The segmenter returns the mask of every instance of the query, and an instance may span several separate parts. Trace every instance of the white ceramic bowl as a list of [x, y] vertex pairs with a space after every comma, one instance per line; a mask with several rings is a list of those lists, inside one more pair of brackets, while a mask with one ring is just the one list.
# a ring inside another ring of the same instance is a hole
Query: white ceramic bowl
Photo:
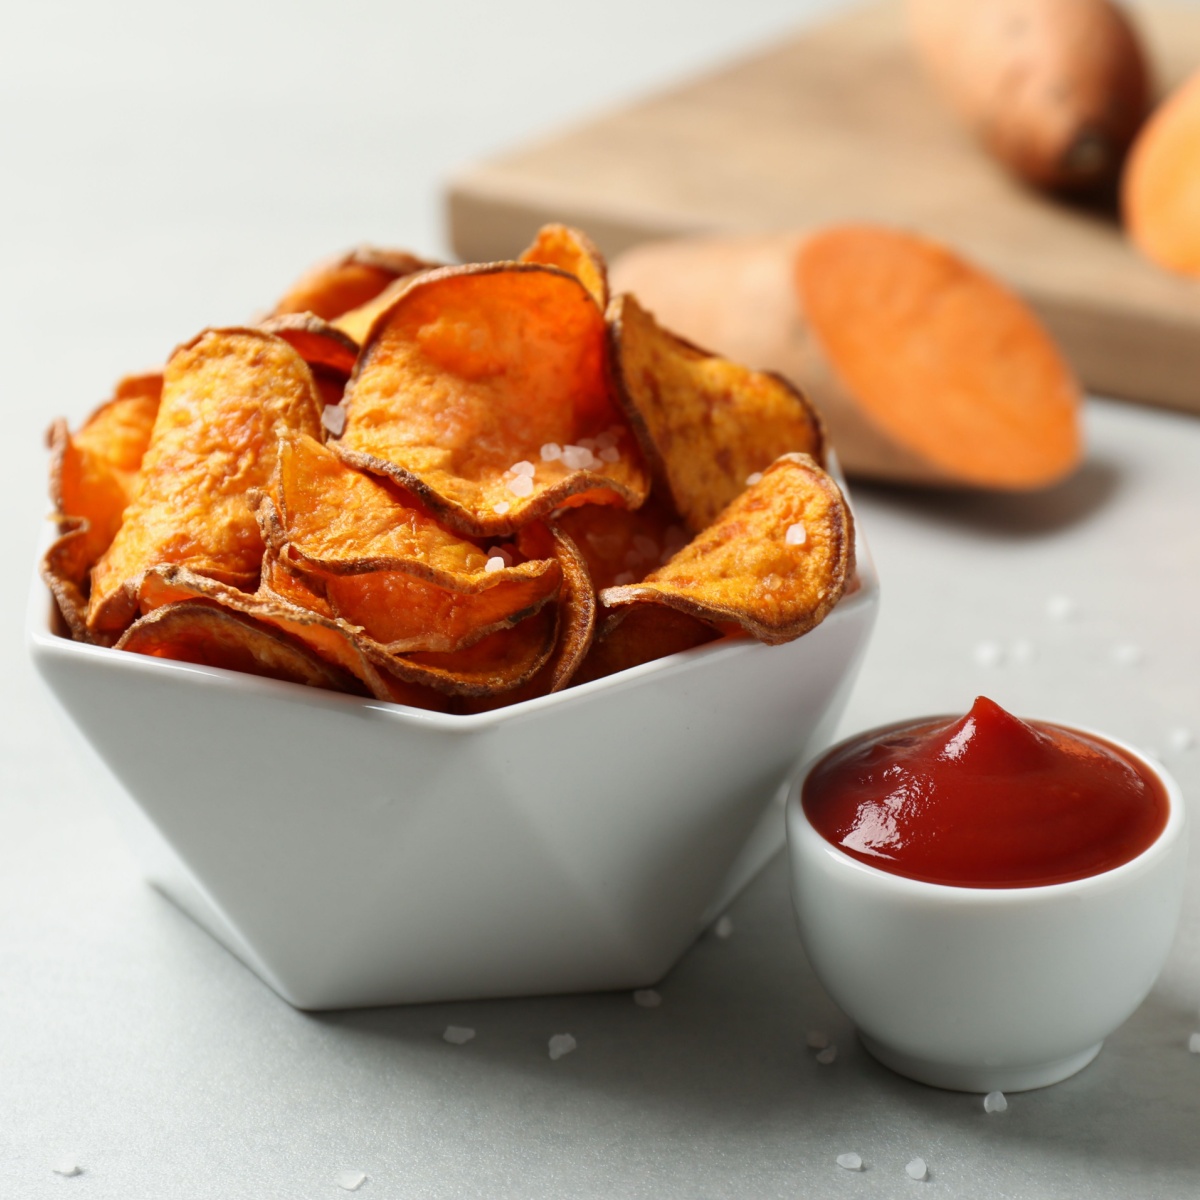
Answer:
[[874, 622], [879, 584], [861, 536], [857, 548], [860, 584], [816, 630], [782, 647], [737, 641], [717, 642], [558, 694], [476, 716], [452, 716], [77, 643], [53, 632], [49, 594], [35, 577], [28, 613], [28, 637], [34, 658], [135, 846], [148, 878], [292, 1004], [305, 1009], [635, 987], [655, 982], [783, 842], [782, 801], [798, 763], [828, 741], [846, 700]]
[[1185, 805], [1178, 787], [1163, 768], [1117, 739], [1094, 733], [1142, 763], [1162, 781], [1170, 803], [1167, 824], [1156, 841], [1138, 857], [1108, 872], [1064, 883], [1028, 888], [971, 888], [925, 883], [876, 869], [843, 853], [813, 828], [801, 805], [802, 772], [787, 800], [787, 828], [793, 896], [802, 941], [814, 971], [834, 1001], [854, 1021], [864, 1046], [881, 1062], [905, 1076], [943, 1088], [977, 1092], [1029, 1090], [1065, 1079], [1091, 1062], [1107, 1037], [1133, 1012], [1149, 992], [1169, 953], [1182, 903], [1186, 854]]

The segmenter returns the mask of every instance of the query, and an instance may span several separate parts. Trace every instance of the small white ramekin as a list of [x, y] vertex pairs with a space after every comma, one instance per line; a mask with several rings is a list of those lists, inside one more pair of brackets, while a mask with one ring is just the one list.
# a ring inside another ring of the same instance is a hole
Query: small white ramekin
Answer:
[[793, 899], [802, 941], [814, 971], [831, 997], [855, 1023], [865, 1048], [884, 1065], [917, 1081], [948, 1089], [977, 1092], [1029, 1090], [1055, 1083], [1081, 1070], [1099, 1053], [1104, 1039], [1129, 1017], [1149, 992], [1169, 953], [1182, 904], [1186, 859], [1185, 804], [1178, 786], [1162, 766], [1108, 735], [1094, 733], [1141, 763], [1162, 782], [1170, 804], [1167, 824], [1153, 844], [1135, 858], [1111, 870], [1079, 880], [1039, 887], [977, 889], [920, 882], [866, 865], [829, 843], [810, 823], [801, 804], [802, 773], [787, 801], [787, 828]]

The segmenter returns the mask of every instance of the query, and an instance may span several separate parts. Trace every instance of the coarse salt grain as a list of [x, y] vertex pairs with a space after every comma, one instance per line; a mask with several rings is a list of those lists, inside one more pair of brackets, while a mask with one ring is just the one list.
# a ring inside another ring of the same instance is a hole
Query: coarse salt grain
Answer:
[[734, 926], [732, 919], [727, 915], [723, 915], [718, 920], [713, 927], [713, 932], [717, 938], [724, 940], [728, 938], [733, 934]]
[[863, 1165], [861, 1156], [856, 1153], [850, 1152], [838, 1155], [836, 1161], [838, 1166], [846, 1170], [857, 1171], [861, 1170]]
[[1189, 728], [1178, 727], [1170, 730], [1167, 736], [1167, 743], [1171, 750], [1181, 752], [1192, 749], [1196, 744], [1196, 736]]
[[336, 437], [340, 437], [344, 431], [346, 423], [346, 410], [338, 405], [326, 405], [323, 410], [321, 418], [321, 424], [329, 433]]
[[443, 1034], [443, 1040], [453, 1045], [464, 1045], [476, 1036], [475, 1028], [448, 1025]]
[[655, 1008], [660, 1006], [662, 1002], [662, 998], [660, 994], [653, 989], [640, 989], [633, 992], [633, 998], [634, 1002], [638, 1007], [649, 1008]]
[[1111, 649], [1111, 658], [1114, 664], [1124, 667], [1130, 667], [1138, 664], [1144, 659], [1144, 653], [1140, 646], [1133, 643], [1119, 643]]
[[983, 1100], [983, 1108], [986, 1113], [997, 1113], [1006, 1111], [1008, 1107], [1007, 1099], [1002, 1091], [994, 1091], [987, 1094]]
[[493, 507], [493, 510], [496, 514], [501, 515], [505, 514], [509, 511], [511, 506], [509, 502], [505, 501], [497, 502]]
[[645, 559], [653, 559], [657, 558], [660, 552], [657, 543], [652, 539], [644, 535], [635, 535], [633, 539], [633, 548]]
[[581, 445], [567, 445], [562, 448], [562, 460], [565, 466], [572, 470], [587, 469], [594, 465], [596, 460], [590, 449]]
[[1046, 602], [1046, 613], [1052, 620], [1066, 620], [1075, 616], [1079, 610], [1075, 601], [1069, 597], [1061, 594], [1050, 596]]
[[531, 478], [535, 475], [536, 469], [534, 464], [527, 460], [523, 460], [514, 464], [509, 470], [510, 473], [516, 475], [524, 475]]
[[763, 476], [761, 472], [754, 472], [745, 477], [745, 487], [753, 486], [759, 482], [760, 482]]
[[554, 1035], [549, 1039], [548, 1046], [550, 1060], [556, 1060], [573, 1051], [577, 1048], [576, 1039], [568, 1033]]
[[811, 1049], [818, 1050], [826, 1048], [829, 1043], [827, 1034], [822, 1031], [813, 1030], [808, 1032], [806, 1036], [806, 1046]]
[[905, 1166], [905, 1171], [909, 1178], [918, 1181], [923, 1181], [927, 1179], [928, 1173], [928, 1169], [924, 1160], [920, 1157], [915, 1157]]
[[504, 569], [506, 565], [504, 559], [498, 555], [496, 555], [488, 558], [485, 567], [485, 571], [489, 573], [499, 571]]
[[1200, 1054], [1200, 1032], [1194, 1032], [1189, 1036], [1188, 1043], [1188, 1050], [1194, 1054]]
[[57, 1163], [51, 1168], [54, 1173], [64, 1177], [74, 1177], [82, 1174], [82, 1169], [77, 1163], [72, 1160], [64, 1160]]
[[530, 496], [534, 490], [534, 481], [529, 475], [519, 474], [510, 478], [506, 485], [508, 490], [514, 495], [522, 498]]
[[794, 523], [788, 527], [785, 536], [785, 544], [801, 546], [806, 544], [807, 538], [807, 534], [805, 526], [801, 523]]
[[341, 1188], [348, 1191], [356, 1191], [367, 1179], [367, 1175], [359, 1171], [346, 1171], [339, 1174], [336, 1178], [335, 1183]]
[[556, 443], [546, 443], [541, 446], [540, 451], [540, 456], [543, 462], [547, 462], [560, 460], [563, 454], [562, 447]]
[[598, 457], [602, 461], [608, 463], [614, 463], [619, 461], [621, 456], [619, 450], [614, 446], [605, 446], [600, 449]]
[[1000, 665], [1004, 660], [1004, 651], [1002, 646], [995, 642], [986, 641], [976, 644], [973, 653], [973, 658], [978, 665], [986, 667], [992, 667]]
[[613, 448], [617, 445], [620, 439], [619, 431], [611, 428], [597, 435], [594, 440], [595, 445], [603, 449]]
[[1028, 665], [1036, 659], [1036, 650], [1033, 643], [1027, 639], [1015, 639], [1009, 647], [1009, 656], [1014, 663], [1021, 665]]
[[819, 1051], [815, 1056], [816, 1061], [823, 1065], [830, 1065], [836, 1060], [837, 1054], [837, 1049], [836, 1045], [830, 1045]]

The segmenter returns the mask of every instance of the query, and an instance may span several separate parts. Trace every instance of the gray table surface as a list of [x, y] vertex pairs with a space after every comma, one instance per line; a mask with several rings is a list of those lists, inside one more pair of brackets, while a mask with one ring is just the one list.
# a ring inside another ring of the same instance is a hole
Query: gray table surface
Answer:
[[[1194, 1196], [1200, 1186], [1200, 1055], [1187, 1053], [1188, 1034], [1200, 1028], [1200, 846], [1195, 846], [1184, 920], [1169, 966], [1148, 1000], [1083, 1074], [987, 1116], [977, 1098], [912, 1085], [872, 1063], [811, 975], [793, 930], [783, 860], [776, 859], [733, 906], [730, 938], [702, 937], [661, 985], [662, 1007], [642, 1010], [621, 994], [303, 1015], [290, 1008], [140, 880], [29, 666], [20, 628], [45, 497], [41, 432], [55, 414], [78, 421], [119, 374], [153, 363], [203, 325], [245, 318], [311, 259], [366, 239], [444, 253], [438, 187], [455, 166], [754, 45], [834, 5], [778, 0], [615, 0], [586, 8], [550, 3], [217, 3], [180, 7], [133, 0], [89, 7], [78, 1], [8, 12], [0, 59], [4, 367], [7, 439], [0, 480], [4, 504], [0, 838], [0, 1197], [337, 1197], [342, 1172], [366, 1173], [360, 1195], [390, 1197]], [[1089, 463], [1073, 481], [1039, 498], [936, 497], [860, 486], [855, 499], [884, 583], [882, 618], [842, 728], [964, 707], [982, 691], [1017, 711], [1100, 728], [1160, 753], [1195, 804], [1200, 794], [1200, 750], [1178, 748], [1178, 729], [1200, 734], [1200, 421], [1093, 399], [1088, 408]], [[826, 1030], [839, 1056], [823, 1067], [804, 1046], [808, 1029]], [[552, 1063], [546, 1039], [569, 1029], [577, 1051]], [[1046, 601], [1062, 594], [1078, 603], [1073, 620], [1052, 620]], [[478, 1029], [468, 1046], [441, 1041], [449, 1023]], [[911, 1183], [903, 1167], [916, 1154], [929, 1163], [929, 1182]], [[861, 1153], [862, 1173], [840, 1171], [837, 1154]], [[1113, 652], [1128, 643], [1143, 655], [1124, 666]], [[999, 664], [979, 661], [985, 643], [1005, 652]], [[72, 1179], [51, 1170], [66, 1160], [84, 1169]]]

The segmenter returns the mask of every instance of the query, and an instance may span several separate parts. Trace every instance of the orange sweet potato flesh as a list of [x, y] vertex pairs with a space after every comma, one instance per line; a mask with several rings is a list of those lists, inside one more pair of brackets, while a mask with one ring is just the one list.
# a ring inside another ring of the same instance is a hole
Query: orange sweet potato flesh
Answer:
[[143, 462], [138, 488], [114, 540], [93, 570], [87, 625], [94, 638], [113, 638], [125, 627], [136, 608], [139, 582], [147, 568], [176, 562], [197, 573], [251, 591], [257, 584], [264, 547], [249, 494], [265, 486], [274, 473], [280, 436], [289, 431], [318, 432], [321, 407], [308, 366], [286, 342], [256, 329], [209, 330], [175, 352], [165, 370], [161, 405]]
[[838, 485], [806, 454], [787, 454], [768, 467], [759, 481], [740, 494], [706, 530], [640, 583], [610, 588], [601, 593], [601, 604], [610, 609], [646, 603], [665, 605], [705, 621], [734, 624], [757, 639], [774, 645], [795, 639], [822, 621], [844, 593], [854, 570], [853, 520]]
[[1001, 284], [934, 242], [906, 233], [869, 226], [841, 226], [807, 238], [796, 259], [795, 278], [802, 309], [839, 382], [880, 430], [945, 480], [999, 489], [1032, 489], [1059, 481], [1077, 466], [1081, 456], [1079, 385], [1059, 349], [1025, 304]]
[[352, 338], [328, 322], [307, 312], [271, 316], [261, 323], [259, 327], [289, 343], [314, 372], [324, 372], [340, 377], [343, 385], [353, 369], [357, 359], [358, 345]]
[[1144, 255], [1164, 268], [1190, 276], [1200, 276], [1200, 72], [1196, 73], [1162, 103], [1141, 131], [1131, 151], [1122, 179], [1121, 197], [1124, 223], [1133, 242]]
[[[648, 478], [633, 436], [615, 403], [608, 374], [603, 317], [589, 293], [575, 277], [537, 264], [488, 264], [431, 271], [417, 278], [375, 323], [346, 392], [347, 425], [335, 450], [351, 466], [386, 476], [413, 493], [443, 524], [469, 536], [503, 536], [565, 503], [592, 502], [638, 507], [648, 491]], [[586, 464], [566, 455], [566, 449], [598, 437], [611, 438], [610, 460], [588, 451]], [[547, 446], [563, 452], [554, 458]]]
[[704, 529], [745, 486], [748, 477], [759, 472], [783, 453], [799, 452], [823, 461], [824, 440], [820, 420], [803, 395], [782, 377], [754, 370], [698, 348], [660, 326], [631, 294], [616, 296], [608, 314], [615, 375], [626, 410], [648, 457], [686, 522], [693, 531]]
[[582, 664], [572, 680], [572, 685], [585, 683], [716, 640], [722, 635], [712, 624], [675, 608], [649, 603], [640, 603], [617, 609], [609, 614]]
[[572, 274], [583, 283], [602, 311], [607, 308], [609, 297], [606, 262], [590, 238], [580, 231], [561, 224], [547, 224], [540, 229], [534, 241], [520, 256], [520, 261], [553, 266]]
[[1020, 178], [1039, 187], [1070, 190], [1088, 189], [1114, 180], [1147, 108], [1149, 71], [1137, 34], [1120, 8], [1109, 0], [908, 0], [908, 16], [914, 44], [931, 78], [963, 120], [991, 154]]
[[117, 644], [117, 649], [153, 656], [221, 668], [338, 691], [358, 691], [352, 678], [290, 639], [253, 618], [201, 601], [185, 601], [161, 606], [132, 624]]
[[314, 266], [293, 285], [275, 306], [274, 315], [308, 312], [328, 322], [370, 301], [397, 279], [427, 268], [432, 265], [407, 252], [364, 246]]

